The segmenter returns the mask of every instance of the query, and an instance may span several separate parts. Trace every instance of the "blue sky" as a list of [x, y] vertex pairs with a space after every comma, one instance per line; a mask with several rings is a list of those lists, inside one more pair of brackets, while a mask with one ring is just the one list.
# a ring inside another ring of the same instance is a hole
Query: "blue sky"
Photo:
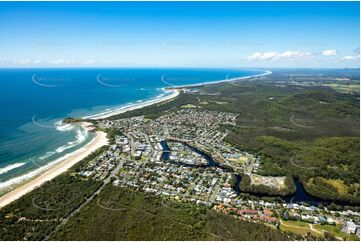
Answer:
[[360, 25], [359, 2], [182, 2], [99, 2], [0, 2], [0, 67], [89, 67], [93, 66], [116, 67], [289, 67], [359, 67]]

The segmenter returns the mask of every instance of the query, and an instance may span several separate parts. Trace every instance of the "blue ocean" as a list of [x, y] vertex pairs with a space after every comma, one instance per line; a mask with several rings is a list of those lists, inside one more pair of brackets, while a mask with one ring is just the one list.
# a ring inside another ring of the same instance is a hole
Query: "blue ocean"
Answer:
[[97, 114], [124, 106], [141, 102], [168, 95], [162, 88], [172, 86], [178, 86], [212, 82], [240, 77], [244, 77], [264, 74], [265, 70], [217, 69], [155, 68], [128, 68], [106, 69], [87, 68], [77, 69], [0, 69], [0, 186], [0, 191], [4, 191], [10, 187], [37, 174], [41, 171], [54, 164], [63, 157], [84, 145], [91, 140], [92, 134], [84, 130], [80, 125], [62, 124], [61, 120], [67, 117], [83, 117]]

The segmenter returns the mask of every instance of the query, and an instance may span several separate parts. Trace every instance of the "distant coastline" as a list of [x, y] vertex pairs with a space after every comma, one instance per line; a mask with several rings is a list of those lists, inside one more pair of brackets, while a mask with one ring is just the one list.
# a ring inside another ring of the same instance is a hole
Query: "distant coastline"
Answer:
[[272, 74], [272, 71], [268, 70], [265, 70], [265, 73], [254, 75], [242, 77], [237, 77], [229, 79], [226, 76], [226, 79], [217, 81], [213, 81], [205, 82], [194, 84], [185, 85], [175, 86], [169, 87], [172, 88], [189, 88], [202, 86], [207, 85], [217, 84], [229, 82], [234, 81], [242, 80], [247, 79], [264, 76]]
[[108, 118], [112, 116], [116, 115], [130, 111], [146, 107], [155, 104], [169, 100], [173, 99], [174, 98], [179, 95], [180, 91], [178, 89], [174, 88], [161, 88], [166, 92], [171, 92], [171, 94], [163, 97], [157, 98], [142, 102], [128, 105], [112, 110], [93, 115], [84, 117], [82, 117], [83, 119], [98, 120]]
[[242, 80], [258, 77], [264, 76], [272, 74], [272, 71], [266, 69], [264, 73], [242, 77], [238, 77], [229, 79], [226, 76], [226, 79], [217, 81], [201, 82], [201, 83], [185, 85], [177, 85], [161, 88], [165, 93], [170, 92], [172, 93], [163, 97], [151, 99], [143, 102], [130, 104], [117, 108], [113, 110], [106, 111], [98, 114], [82, 117], [82, 119], [98, 120], [107, 118], [130, 111], [139, 109], [159, 103], [173, 99], [179, 95], [181, 89], [197, 87], [206, 85], [210, 85], [224, 83], [233, 81]]

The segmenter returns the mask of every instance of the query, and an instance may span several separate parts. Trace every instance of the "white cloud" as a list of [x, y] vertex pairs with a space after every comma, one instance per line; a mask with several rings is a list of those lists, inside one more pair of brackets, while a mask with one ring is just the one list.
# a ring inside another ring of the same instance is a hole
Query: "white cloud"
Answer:
[[336, 55], [336, 49], [329, 49], [331, 50], [326, 50], [322, 51], [322, 55], [325, 56], [331, 56]]
[[16, 65], [20, 66], [25, 65], [23, 66], [34, 65], [38, 65], [43, 63], [43, 61], [39, 59], [24, 58], [22, 59], [7, 59], [4, 58], [0, 59], [0, 64], [3, 65]]
[[1, 58], [0, 61], [0, 65], [21, 66], [37, 66], [41, 65], [50, 66], [57, 66], [78, 65], [90, 65], [97, 64], [98, 62], [92, 59], [77, 61], [79, 60], [66, 59], [62, 59], [64, 58], [45, 60], [28, 58], [18, 59], [9, 59]]
[[50, 64], [59, 65], [63, 65], [74, 64], [77, 62], [73, 60], [61, 59], [56, 59], [54, 60], [49, 60], [48, 63]]
[[298, 50], [296, 51], [287, 51], [280, 54], [279, 54], [278, 58], [292, 58], [303, 57], [310, 56], [311, 54], [310, 52], [306, 52]]
[[347, 55], [349, 56], [345, 56], [340, 59], [343, 60], [359, 60], [360, 59], [360, 55], [355, 56], [351, 55]]
[[34, 61], [33, 60], [29, 58], [24, 58], [26, 59], [22, 59], [14, 60], [13, 63], [21, 65], [32, 64]]
[[92, 59], [80, 61], [65, 59], [57, 59], [53, 60], [49, 60], [48, 62], [49, 64], [58, 65], [71, 65], [71, 64], [86, 65], [95, 64], [96, 62], [96, 61]]
[[275, 58], [278, 54], [277, 52], [267, 52], [263, 53], [259, 52], [257, 52], [252, 55], [247, 57], [248, 60], [258, 60], [256, 59], [262, 60], [266, 60]]
[[86, 60], [85, 59], [84, 64], [94, 64], [97, 62], [95, 60], [91, 59], [90, 60]]
[[285, 59], [289, 59], [303, 57], [307, 57], [312, 55], [310, 54], [312, 53], [303, 51], [298, 50], [294, 51], [287, 51], [279, 53], [280, 52], [257, 52], [245, 58], [251, 61], [256, 60], [270, 60]]
[[48, 63], [53, 64], [62, 64], [66, 61], [63, 59], [56, 59], [54, 60], [48, 60]]

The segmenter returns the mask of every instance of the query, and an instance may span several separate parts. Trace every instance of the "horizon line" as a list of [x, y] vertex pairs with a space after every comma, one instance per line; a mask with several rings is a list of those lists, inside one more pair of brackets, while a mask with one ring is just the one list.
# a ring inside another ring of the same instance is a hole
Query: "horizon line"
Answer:
[[220, 67], [222, 66], [216, 67], [211, 67], [197, 66], [193, 67], [185, 66], [68, 66], [70, 67], [64, 66], [59, 66], [53, 67], [47, 66], [33, 67], [25, 66], [21, 67], [17, 66], [13, 67], [14, 66], [8, 67], [1, 67], [0, 65], [0, 69], [95, 69], [106, 68], [104, 69], [110, 68], [116, 69], [137, 68], [174, 68], [195, 69], [203, 68], [206, 69], [230, 69], [228, 68], [235, 69], [250, 69], [254, 70], [259, 69], [360, 69], [360, 67], [230, 67]]

